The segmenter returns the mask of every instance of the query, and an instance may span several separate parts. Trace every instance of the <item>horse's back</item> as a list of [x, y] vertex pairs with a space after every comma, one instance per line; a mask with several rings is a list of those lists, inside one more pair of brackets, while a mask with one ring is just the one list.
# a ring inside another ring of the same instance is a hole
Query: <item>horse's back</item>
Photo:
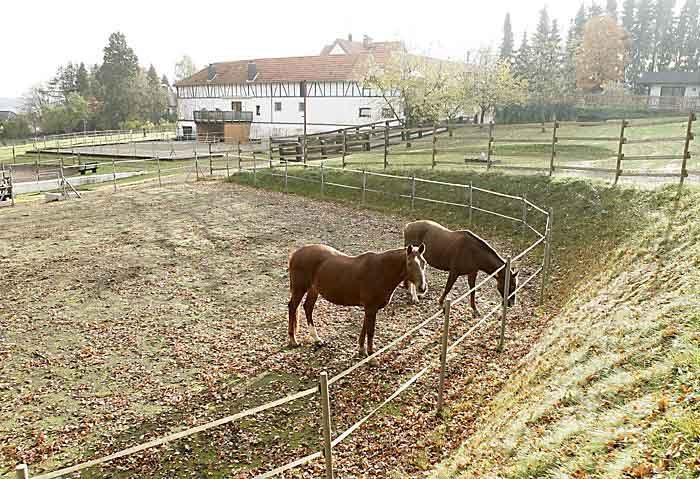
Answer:
[[421, 220], [408, 223], [404, 229], [404, 241], [406, 245], [417, 245], [423, 242], [426, 246], [425, 259], [432, 266], [441, 270], [450, 270], [454, 259], [454, 255], [458, 253], [460, 243], [463, 238], [463, 234], [458, 231], [453, 231], [434, 221], [428, 220]]
[[329, 258], [346, 256], [334, 248], [326, 245], [316, 244], [311, 244], [300, 247], [289, 255], [289, 267], [290, 285], [293, 289], [296, 285], [303, 288], [308, 288], [314, 276], [323, 263], [327, 261]]

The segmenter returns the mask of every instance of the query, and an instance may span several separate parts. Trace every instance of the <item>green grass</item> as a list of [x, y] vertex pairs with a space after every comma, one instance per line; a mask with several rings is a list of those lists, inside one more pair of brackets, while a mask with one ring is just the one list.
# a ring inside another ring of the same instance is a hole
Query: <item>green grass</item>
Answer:
[[700, 475], [700, 366], [700, 252], [700, 191], [690, 189], [679, 203], [672, 201], [676, 191], [668, 189], [653, 193], [647, 204], [653, 207], [644, 226], [629, 234], [614, 252], [606, 269], [579, 286], [560, 314], [553, 318], [551, 330], [535, 345], [517, 373], [482, 414], [473, 434], [458, 452], [433, 471], [434, 479], [478, 477], [496, 478], [564, 477], [587, 478], [650, 477], [691, 478]]

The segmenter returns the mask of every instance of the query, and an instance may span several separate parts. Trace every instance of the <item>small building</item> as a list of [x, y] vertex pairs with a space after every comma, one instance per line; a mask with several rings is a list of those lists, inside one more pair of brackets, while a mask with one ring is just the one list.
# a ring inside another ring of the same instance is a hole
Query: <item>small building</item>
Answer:
[[17, 115], [14, 111], [8, 110], [0, 110], [0, 122], [14, 120], [17, 116]]
[[642, 74], [640, 84], [645, 85], [649, 90], [649, 96], [662, 97], [696, 97], [700, 96], [700, 72], [647, 72]]
[[250, 138], [263, 138], [271, 136], [302, 135], [306, 123], [307, 134], [348, 126], [365, 124], [394, 117], [382, 93], [366, 87], [360, 82], [370, 62], [381, 64], [388, 60], [393, 52], [404, 47], [398, 42], [374, 42], [368, 37], [357, 43], [350, 35], [347, 39], [338, 39], [323, 48], [319, 55], [281, 58], [262, 58], [216, 63], [175, 84], [177, 99], [177, 135], [186, 138], [225, 138], [228, 142], [246, 141]]

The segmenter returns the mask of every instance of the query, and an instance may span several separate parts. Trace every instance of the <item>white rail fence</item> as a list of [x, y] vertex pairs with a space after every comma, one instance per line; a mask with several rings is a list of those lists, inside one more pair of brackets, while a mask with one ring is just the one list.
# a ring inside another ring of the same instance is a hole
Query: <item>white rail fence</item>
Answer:
[[[328, 186], [332, 186], [360, 191], [364, 203], [366, 191], [382, 192], [366, 188], [368, 176], [390, 178], [406, 182], [413, 194], [397, 196], [410, 201], [412, 208], [419, 201], [468, 209], [470, 222], [474, 211], [482, 212], [522, 225], [523, 230], [534, 234], [535, 240], [514, 258], [508, 257], [505, 264], [455, 299], [447, 298], [443, 307], [369, 356], [331, 377], [325, 371], [320, 373], [317, 385], [267, 403], [203, 424], [167, 435], [94, 459], [54, 471], [31, 476], [27, 464], [21, 464], [16, 467], [16, 478], [21, 479], [49, 479], [61, 477], [119, 459], [276, 408], [291, 402], [319, 394], [323, 429], [318, 451], [258, 475], [259, 479], [272, 477], [324, 457], [325, 477], [333, 478], [333, 449], [343, 442], [385, 406], [434, 369], [438, 370], [438, 397], [436, 408], [439, 415], [444, 406], [444, 385], [447, 364], [459, 345], [481, 327], [496, 319], [500, 319], [498, 350], [503, 351], [508, 312], [508, 301], [540, 275], [539, 301], [543, 302], [550, 264], [552, 214], [523, 197], [493, 191], [468, 184], [450, 183], [419, 178], [356, 170], [332, 168], [322, 165], [307, 164], [306, 167], [318, 168], [321, 173], [319, 184], [321, 191]], [[371, 411], [334, 437], [332, 431], [332, 402], [331, 387], [361, 367], [405, 341], [439, 318], [442, 318], [441, 339], [437, 354], [415, 374], [406, 380]], [[471, 293], [480, 289], [498, 274], [505, 268], [506, 278], [502, 302], [490, 310], [455, 341], [449, 342], [451, 308], [465, 301]], [[241, 155], [237, 169], [210, 164], [210, 175], [219, 170], [225, 170], [227, 175], [232, 171], [251, 175], [266, 174], [282, 178], [286, 192], [290, 179], [310, 180], [289, 174], [290, 164], [269, 161], [259, 167], [253, 155], [250, 159], [253, 165], [242, 167], [242, 160], [249, 160]], [[544, 248], [540, 266], [513, 291], [509, 291], [511, 264], [533, 255], [536, 248], [543, 244]], [[521, 218], [473, 205], [473, 192], [479, 192], [515, 202], [523, 209]], [[466, 199], [464, 203], [447, 201], [416, 195], [415, 184], [420, 182], [448, 186], [464, 190], [461, 197]], [[362, 175], [362, 187], [326, 182], [324, 172], [333, 169]], [[197, 176], [204, 176], [196, 157], [193, 164], [182, 168], [194, 169]], [[531, 215], [537, 215], [540, 223], [544, 222], [544, 231], [539, 231], [533, 224]], [[218, 160], [229, 162], [227, 158]]]

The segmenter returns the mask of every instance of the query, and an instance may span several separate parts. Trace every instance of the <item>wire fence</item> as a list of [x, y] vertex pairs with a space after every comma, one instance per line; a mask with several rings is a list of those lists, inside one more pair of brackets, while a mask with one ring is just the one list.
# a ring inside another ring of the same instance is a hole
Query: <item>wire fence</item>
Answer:
[[[509, 300], [539, 276], [541, 280], [539, 302], [543, 301], [550, 264], [552, 213], [536, 205], [525, 198], [477, 187], [472, 184], [450, 183], [405, 176], [312, 164], [305, 166], [318, 169], [320, 174], [318, 181], [289, 173], [304, 166], [295, 163], [256, 159], [254, 154], [241, 154], [234, 168], [228, 155], [216, 158], [212, 157], [202, 164], [198, 156], [185, 168], [191, 177], [202, 179], [234, 174], [251, 175], [254, 182], [259, 174], [280, 180], [286, 193], [291, 179], [317, 183], [322, 194], [328, 186], [348, 189], [360, 195], [362, 202], [366, 201], [367, 193], [373, 191], [379, 195], [391, 193], [368, 188], [368, 178], [381, 178], [404, 183], [411, 193], [397, 195], [413, 207], [420, 202], [463, 208], [469, 212], [470, 220], [474, 211], [483, 212], [522, 225], [524, 231], [534, 234], [534, 240], [521, 252], [513, 258], [507, 257], [503, 265], [457, 298], [445, 300], [444, 306], [369, 356], [331, 377], [325, 371], [320, 373], [317, 385], [267, 403], [203, 424], [135, 445], [117, 452], [54, 471], [32, 476], [26, 463], [16, 466], [16, 478], [50, 479], [64, 476], [94, 467], [230, 423], [280, 407], [290, 402], [309, 398], [318, 394], [321, 406], [322, 433], [320, 450], [255, 476], [259, 478], [272, 477], [322, 458], [325, 464], [326, 477], [333, 477], [333, 449], [349, 437], [386, 405], [398, 397], [435, 368], [438, 372], [438, 397], [436, 409], [439, 414], [444, 406], [444, 386], [448, 361], [460, 344], [482, 327], [496, 318], [500, 318], [499, 351], [503, 350], [509, 305]], [[390, 394], [361, 418], [341, 432], [333, 435], [332, 422], [332, 396], [329, 388], [375, 359], [393, 349], [439, 318], [442, 318], [441, 339], [437, 353], [416, 373], [404, 381]], [[449, 342], [451, 308], [460, 303], [504, 271], [505, 287], [501, 303], [488, 312], [454, 342]], [[513, 291], [509, 291], [511, 264], [533, 256], [540, 245], [544, 245], [539, 267]], [[421, 183], [442, 185], [459, 190], [464, 201], [446, 201], [442, 199], [416, 195], [416, 185]], [[499, 212], [476, 206], [472, 200], [474, 191], [513, 203], [509, 209]], [[327, 171], [341, 171], [361, 178], [360, 186], [339, 182], [326, 182]], [[153, 179], [162, 182], [161, 169], [156, 166], [157, 172]], [[513, 209], [524, 212], [520, 217], [512, 216]], [[160, 161], [156, 158], [151, 160], [137, 160], [145, 164]], [[115, 160], [101, 164], [113, 166], [116, 175]], [[544, 231], [538, 230], [540, 223], [544, 223]], [[118, 184], [115, 176], [114, 187], [116, 192]]]

